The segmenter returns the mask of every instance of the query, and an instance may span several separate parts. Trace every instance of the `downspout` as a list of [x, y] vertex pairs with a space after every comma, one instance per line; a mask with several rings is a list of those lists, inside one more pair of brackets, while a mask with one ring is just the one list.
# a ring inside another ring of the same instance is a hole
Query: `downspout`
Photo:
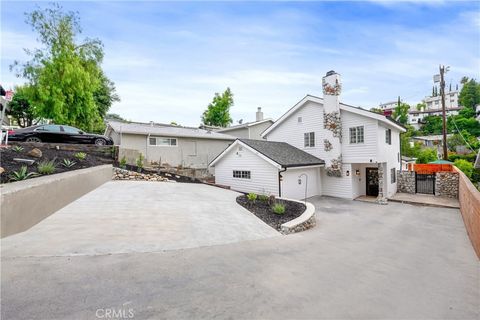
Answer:
[[402, 142], [401, 138], [402, 136], [402, 132], [400, 132], [399, 135], [399, 149], [400, 147], [399, 154], [400, 170], [401, 173], [403, 170], [402, 155], [401, 151], [402, 153]]
[[281, 169], [278, 173], [278, 183], [279, 185], [278, 184], [279, 197], [281, 197], [281, 177], [282, 179], [281, 173], [287, 171], [287, 170], [286, 166], [285, 169], [284, 167], [282, 171]]

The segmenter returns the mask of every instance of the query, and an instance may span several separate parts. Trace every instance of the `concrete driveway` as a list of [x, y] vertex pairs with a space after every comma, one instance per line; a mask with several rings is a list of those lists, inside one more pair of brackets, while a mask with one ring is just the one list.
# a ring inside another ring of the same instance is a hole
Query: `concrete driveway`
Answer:
[[159, 183], [132, 181], [112, 181], [105, 184], [59, 211], [27, 231], [2, 240], [2, 257], [35, 256], [56, 256], [89, 255], [141, 252], [153, 252], [216, 245], [281, 235], [235, 202], [238, 193], [202, 184]]
[[28, 257], [2, 257], [1, 310], [2, 319], [88, 319], [105, 318], [105, 312], [121, 312], [125, 315], [133, 315], [133, 319], [392, 319], [479, 319], [480, 265], [467, 236], [458, 210], [415, 206], [391, 202], [388, 206], [329, 198], [312, 198], [317, 210], [318, 223], [315, 228], [302, 233], [184, 250], [103, 255]]

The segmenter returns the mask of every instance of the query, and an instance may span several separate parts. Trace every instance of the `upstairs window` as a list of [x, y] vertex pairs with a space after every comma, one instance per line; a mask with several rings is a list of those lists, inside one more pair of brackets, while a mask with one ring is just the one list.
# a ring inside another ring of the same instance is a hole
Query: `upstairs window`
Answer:
[[149, 145], [152, 146], [177, 146], [177, 139], [175, 138], [154, 137], [150, 137], [149, 140]]
[[304, 133], [304, 147], [314, 147], [315, 145], [315, 133], [313, 132], [307, 132], [309, 133]]
[[385, 141], [386, 141], [387, 144], [391, 145], [391, 129], [386, 129], [385, 131], [386, 137]]
[[353, 144], [364, 143], [364, 126], [360, 126], [356, 127], [353, 127], [349, 128], [350, 138], [350, 144]]
[[249, 171], [247, 171], [233, 170], [233, 178], [247, 179], [251, 179], [251, 172]]

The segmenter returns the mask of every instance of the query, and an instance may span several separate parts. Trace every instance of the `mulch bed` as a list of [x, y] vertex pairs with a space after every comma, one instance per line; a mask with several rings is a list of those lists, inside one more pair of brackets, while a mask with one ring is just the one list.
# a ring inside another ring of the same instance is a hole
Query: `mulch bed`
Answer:
[[[113, 163], [112, 155], [100, 152], [85, 152], [87, 155], [86, 159], [82, 161], [77, 160], [73, 155], [78, 152], [76, 151], [59, 150], [39, 147], [36, 147], [42, 151], [42, 158], [37, 158], [29, 156], [26, 154], [34, 148], [25, 146], [22, 151], [14, 151], [11, 146], [0, 148], [0, 165], [5, 171], [0, 174], [0, 183], [8, 183], [10, 179], [9, 177], [13, 171], [18, 171], [23, 166], [27, 165], [28, 169], [28, 172], [37, 172], [37, 163], [44, 161], [54, 160], [57, 162], [55, 173], [59, 173], [81, 169], [96, 166]], [[61, 165], [62, 159], [68, 159], [77, 163], [71, 168], [67, 168]], [[28, 159], [35, 160], [35, 163], [28, 165], [24, 163], [13, 161], [14, 158]]]
[[306, 209], [305, 205], [301, 203], [284, 200], [277, 199], [276, 202], [284, 204], [286, 209], [284, 214], [279, 215], [273, 212], [270, 205], [266, 202], [261, 201], [257, 199], [253, 204], [248, 201], [246, 195], [241, 195], [236, 198], [237, 203], [244, 207], [273, 228], [280, 231], [282, 224], [292, 220], [298, 217], [303, 214]]

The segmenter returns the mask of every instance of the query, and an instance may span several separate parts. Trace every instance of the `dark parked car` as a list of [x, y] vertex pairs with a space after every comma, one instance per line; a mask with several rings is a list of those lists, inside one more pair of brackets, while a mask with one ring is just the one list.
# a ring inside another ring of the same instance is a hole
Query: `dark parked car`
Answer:
[[8, 133], [8, 139], [12, 141], [39, 142], [58, 143], [90, 144], [103, 145], [113, 145], [113, 140], [108, 137], [101, 135], [86, 133], [74, 127], [62, 125], [47, 124], [49, 125], [38, 125], [20, 129], [10, 130]]

